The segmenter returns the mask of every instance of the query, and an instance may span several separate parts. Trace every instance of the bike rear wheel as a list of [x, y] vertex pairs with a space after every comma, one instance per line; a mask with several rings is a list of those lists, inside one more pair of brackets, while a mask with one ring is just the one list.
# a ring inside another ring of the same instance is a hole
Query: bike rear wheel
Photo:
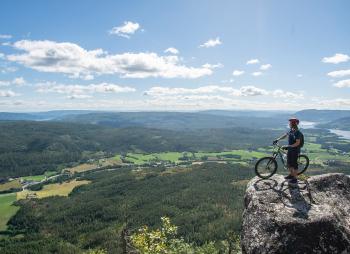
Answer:
[[259, 159], [256, 164], [255, 167], [255, 174], [261, 178], [266, 179], [272, 176], [277, 170], [277, 163], [274, 157], [264, 157], [260, 159]]
[[298, 175], [303, 174], [307, 169], [309, 165], [309, 159], [305, 154], [304, 156], [303, 154], [298, 156], [298, 168], [299, 170]]

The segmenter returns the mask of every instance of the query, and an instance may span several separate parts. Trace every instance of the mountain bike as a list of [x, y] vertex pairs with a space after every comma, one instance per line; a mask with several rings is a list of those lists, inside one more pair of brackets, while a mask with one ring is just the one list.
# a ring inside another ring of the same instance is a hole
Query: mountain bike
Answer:
[[[278, 143], [274, 144], [274, 148], [272, 156], [266, 157], [264, 157], [258, 160], [255, 165], [255, 174], [261, 178], [265, 179], [269, 178], [276, 173], [278, 167], [277, 158], [278, 157], [280, 157], [280, 159], [284, 168], [284, 169], [288, 169], [286, 164], [287, 162], [287, 152], [283, 150], [282, 146], [280, 146]], [[306, 155], [302, 154], [298, 154], [298, 170], [299, 168], [298, 175], [299, 175], [305, 172], [309, 165], [309, 159]]]

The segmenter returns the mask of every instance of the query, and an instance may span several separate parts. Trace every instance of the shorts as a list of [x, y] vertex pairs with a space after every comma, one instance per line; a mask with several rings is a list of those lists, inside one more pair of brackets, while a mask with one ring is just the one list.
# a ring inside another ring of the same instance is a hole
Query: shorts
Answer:
[[298, 159], [299, 151], [296, 149], [290, 149], [289, 151], [288, 149], [287, 156], [287, 163], [288, 167], [293, 167], [294, 169], [298, 169]]

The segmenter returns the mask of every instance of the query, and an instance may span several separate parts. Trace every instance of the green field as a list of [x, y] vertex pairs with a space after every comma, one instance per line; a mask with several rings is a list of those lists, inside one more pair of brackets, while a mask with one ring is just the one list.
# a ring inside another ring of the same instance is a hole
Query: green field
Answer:
[[20, 182], [19, 179], [15, 179], [15, 180], [1, 184], [0, 185], [0, 191], [5, 191], [11, 189], [20, 189], [22, 187]]
[[58, 173], [55, 171], [46, 171], [45, 173], [41, 175], [27, 176], [21, 177], [22, 180], [32, 181], [36, 181], [39, 182], [43, 180], [47, 177], [49, 177]]
[[[246, 162], [252, 159], [256, 158], [260, 158], [264, 156], [267, 156], [269, 151], [263, 149], [259, 151], [233, 150], [222, 152], [198, 152], [194, 153], [186, 152], [180, 153], [182, 152], [174, 152], [154, 153], [150, 154], [134, 153], [129, 153], [125, 156], [125, 160], [126, 160], [137, 165], [140, 165], [154, 161], [169, 161], [175, 163], [181, 162], [180, 158], [184, 157], [185, 154], [190, 160], [202, 160], [203, 157], [208, 157], [211, 159], [218, 159], [228, 161], [242, 162]], [[236, 158], [229, 156], [237, 156]]]
[[38, 198], [43, 198], [51, 196], [68, 196], [68, 195], [75, 187], [86, 184], [90, 183], [90, 181], [85, 180], [81, 181], [73, 180], [69, 182], [51, 184], [45, 185], [42, 190], [38, 191], [34, 191], [26, 190], [19, 192], [16, 193], [15, 196], [17, 200], [22, 199], [26, 199], [28, 195], [34, 195]]
[[6, 225], [9, 219], [16, 213], [19, 208], [19, 207], [12, 205], [15, 200], [16, 202], [16, 194], [14, 193], [10, 193], [8, 194], [4, 194], [0, 195], [0, 231], [6, 230], [7, 229], [7, 225]]

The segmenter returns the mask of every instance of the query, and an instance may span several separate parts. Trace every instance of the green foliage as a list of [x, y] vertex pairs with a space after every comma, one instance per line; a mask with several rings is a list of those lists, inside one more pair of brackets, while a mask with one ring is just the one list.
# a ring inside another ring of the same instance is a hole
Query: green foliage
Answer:
[[168, 217], [162, 217], [161, 219], [162, 223], [161, 227], [152, 230], [145, 226], [144, 226], [131, 236], [131, 241], [134, 247], [143, 254], [208, 254], [231, 253], [238, 253], [240, 250], [239, 236], [234, 235], [228, 240], [232, 241], [228, 244], [221, 246], [221, 248], [217, 248], [213, 242], [206, 243], [201, 246], [197, 246], [194, 244], [185, 242], [184, 238], [178, 236], [177, 232], [178, 230], [177, 226], [173, 225]]

